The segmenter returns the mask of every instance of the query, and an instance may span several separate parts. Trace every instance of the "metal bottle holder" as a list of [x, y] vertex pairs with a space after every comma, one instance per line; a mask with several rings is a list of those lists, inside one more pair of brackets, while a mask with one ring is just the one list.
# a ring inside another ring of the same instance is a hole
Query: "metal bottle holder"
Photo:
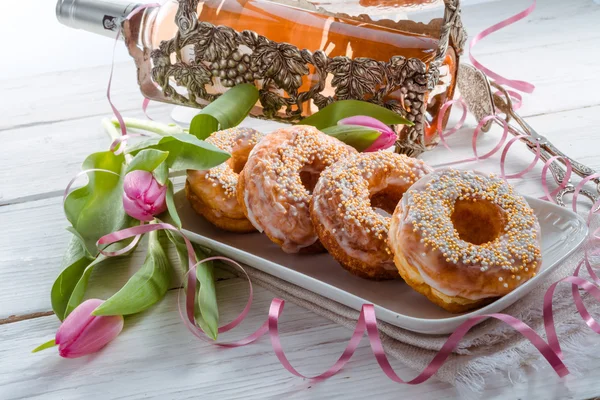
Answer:
[[[254, 83], [259, 89], [259, 99], [262, 109], [255, 108], [251, 114], [256, 117], [294, 123], [301, 121], [306, 103], [312, 101], [318, 110], [337, 100], [349, 99], [364, 100], [389, 108], [415, 123], [412, 127], [400, 125], [394, 127], [399, 137], [395, 147], [396, 152], [414, 156], [436, 145], [425, 141], [425, 116], [428, 92], [434, 89], [440, 78], [440, 68], [451, 45], [455, 50], [457, 67], [466, 38], [460, 16], [459, 0], [444, 0], [445, 10], [439, 29], [440, 35], [434, 58], [428, 64], [417, 58], [407, 58], [399, 54], [386, 62], [362, 57], [353, 59], [345, 56], [328, 57], [323, 50], [312, 51], [298, 48], [288, 43], [279, 43], [249, 30], [239, 32], [227, 26], [217, 26], [199, 20], [196, 12], [199, 0], [180, 0], [176, 16], [177, 33], [174, 38], [162, 42], [156, 50], [139, 49], [132, 40], [126, 40], [130, 52], [135, 59], [138, 69], [138, 79], [145, 95], [150, 98], [191, 107], [201, 107], [219, 96], [207, 92], [206, 87], [213, 84], [216, 78], [211, 72], [210, 65], [226, 62], [233, 57], [244, 64], [245, 73], [232, 79], [220, 79], [220, 84], [227, 87], [242, 83]], [[410, 101], [410, 107], [395, 101], [386, 100], [387, 95], [398, 90]], [[194, 63], [182, 63], [181, 51], [191, 44], [194, 48]], [[300, 91], [304, 77], [311, 74], [313, 83], [308, 90]], [[326, 81], [330, 75], [334, 95], [324, 95]], [[335, 13], [336, 17], [357, 19], [372, 23], [368, 16], [352, 17]], [[404, 31], [417, 22], [402, 21]], [[186, 88], [186, 93], [178, 92], [173, 84]], [[287, 63], [273, 63], [274, 59], [284, 57]], [[243, 45], [244, 51], [241, 60], [239, 49]], [[317, 11], [315, 6], [306, 2], [307, 6]], [[154, 87], [148, 83], [150, 77]], [[126, 20], [123, 28], [128, 29]], [[322, 14], [328, 11], [318, 9]]]

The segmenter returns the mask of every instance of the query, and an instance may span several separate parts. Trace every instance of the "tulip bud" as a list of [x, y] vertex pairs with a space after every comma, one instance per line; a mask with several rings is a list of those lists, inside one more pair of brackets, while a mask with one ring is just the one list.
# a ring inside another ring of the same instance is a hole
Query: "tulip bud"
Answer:
[[124, 320], [122, 316], [95, 316], [91, 313], [104, 301], [97, 299], [91, 299], [82, 303], [70, 313], [60, 326], [55, 337], [55, 342], [59, 347], [59, 355], [66, 358], [75, 358], [96, 352], [102, 348], [120, 333], [124, 324]]
[[371, 152], [386, 149], [392, 146], [397, 139], [396, 133], [387, 125], [374, 118], [367, 116], [352, 116], [338, 121], [338, 125], [350, 125], [361, 126], [374, 129], [380, 132], [380, 136], [363, 152]]
[[124, 182], [123, 205], [126, 213], [132, 217], [141, 221], [151, 221], [155, 215], [162, 214], [167, 208], [166, 201], [167, 185], [160, 186], [150, 171], [136, 170], [128, 173], [125, 177]]

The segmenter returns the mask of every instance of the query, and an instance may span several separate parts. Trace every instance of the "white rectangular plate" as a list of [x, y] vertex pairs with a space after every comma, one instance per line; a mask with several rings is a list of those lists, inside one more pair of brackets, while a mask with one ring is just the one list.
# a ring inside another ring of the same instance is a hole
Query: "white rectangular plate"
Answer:
[[585, 240], [588, 230], [584, 220], [576, 214], [562, 207], [530, 197], [526, 197], [538, 218], [541, 226], [543, 263], [537, 276], [505, 296], [482, 308], [464, 314], [452, 314], [440, 308], [413, 290], [401, 280], [379, 282], [366, 280], [350, 274], [344, 269], [328, 254], [306, 255], [291, 255], [284, 252], [261, 233], [241, 234], [229, 233], [216, 228], [194, 212], [182, 191], [176, 194], [176, 205], [184, 226], [184, 231], [191, 240], [214, 250], [224, 255], [357, 310], [365, 303], [375, 304], [378, 319], [409, 330], [429, 334], [440, 334], [451, 333], [470, 316], [499, 312], [525, 295]]

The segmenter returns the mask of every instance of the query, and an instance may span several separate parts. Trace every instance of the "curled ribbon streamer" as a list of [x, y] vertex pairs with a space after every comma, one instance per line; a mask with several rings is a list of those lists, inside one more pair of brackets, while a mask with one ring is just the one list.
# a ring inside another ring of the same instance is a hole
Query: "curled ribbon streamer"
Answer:
[[[434, 165], [433, 168], [438, 168], [482, 160], [489, 158], [500, 150], [506, 141], [509, 130], [508, 123], [495, 115], [490, 115], [481, 119], [478, 124], [473, 133], [472, 140], [472, 146], [474, 157], [464, 159], [441, 164]], [[500, 140], [492, 150], [481, 156], [478, 155], [477, 148], [477, 138], [485, 124], [491, 120], [497, 120], [503, 127], [503, 134]], [[444, 105], [448, 103], [447, 101]]]
[[[114, 71], [115, 55], [117, 44], [122, 33], [122, 28], [119, 28], [117, 32], [113, 46], [112, 55], [112, 59], [107, 87], [106, 96], [113, 113], [119, 122], [122, 135], [127, 135], [127, 130], [122, 116], [112, 101], [111, 96], [111, 89]], [[133, 9], [125, 18], [126, 21], [130, 19], [141, 11], [151, 7], [158, 7], [161, 5], [157, 3], [152, 3], [150, 4], [146, 4], [140, 5]]]
[[[506, 92], [510, 97], [512, 108], [515, 111], [521, 108], [523, 103], [523, 98], [521, 94], [517, 92], [512, 90], [504, 89]], [[506, 94], [501, 91], [497, 91], [493, 94], [499, 96], [506, 96], [504, 95]]]
[[518, 135], [510, 140], [504, 148], [501, 155], [500, 165], [501, 171], [501, 177], [506, 180], [516, 178], [520, 178], [533, 169], [538, 162], [541, 157], [541, 150], [539, 142], [535, 141], [536, 148], [534, 160], [527, 167], [521, 171], [517, 173], [506, 175], [505, 170], [505, 163], [507, 154], [511, 146], [517, 141], [523, 138], [529, 137], [526, 135]]
[[136, 137], [145, 137], [150, 135], [142, 133], [128, 133], [117, 138], [112, 142], [109, 148], [115, 155], [118, 155], [124, 153], [128, 139]]
[[142, 109], [145, 115], [149, 120], [153, 120], [149, 115], [147, 111], [148, 105], [149, 107], [150, 99], [148, 98], [144, 98], [142, 104]]
[[[572, 203], [574, 212], [577, 212], [577, 198], [579, 194], [585, 185], [585, 184], [591, 180], [598, 178], [600, 178], [600, 173], [596, 173], [591, 175], [590, 175], [581, 180], [577, 186], [576, 185], [575, 189], [573, 193], [573, 199]], [[591, 212], [588, 217], [588, 222], [591, 220], [589, 219], [594, 212], [597, 208], [598, 201], [592, 206]]]
[[[436, 127], [438, 136], [444, 147], [450, 151], [452, 151], [448, 145], [445, 138], [455, 133], [463, 126], [467, 116], [468, 112], [467, 106], [461, 96], [457, 99], [451, 100], [445, 102], [442, 106], [439, 112], [437, 123]], [[449, 107], [458, 102], [461, 106], [463, 111], [461, 118], [451, 129], [444, 131], [442, 125]]]
[[100, 238], [97, 243], [99, 245], [108, 245], [138, 235], [142, 235], [149, 232], [159, 230], [168, 230], [178, 233], [184, 240], [188, 254], [188, 270], [186, 274], [187, 281], [186, 298], [186, 311], [185, 316], [180, 306], [179, 295], [178, 300], [179, 313], [188, 330], [197, 337], [223, 347], [239, 347], [253, 342], [262, 336], [267, 332], [267, 321], [256, 331], [245, 338], [235, 342], [223, 343], [215, 343], [209, 339], [197, 324], [194, 317], [194, 308], [196, 295], [197, 281], [196, 269], [199, 265], [212, 260], [221, 260], [229, 263], [241, 270], [248, 280], [250, 289], [248, 299], [246, 305], [242, 311], [234, 320], [218, 329], [218, 333], [223, 333], [231, 330], [238, 326], [245, 318], [249, 312], [251, 307], [253, 296], [253, 288], [249, 277], [243, 267], [238, 263], [228, 258], [220, 256], [211, 257], [200, 261], [197, 260], [193, 246], [189, 240], [179, 229], [172, 225], [167, 223], [160, 222], [158, 223], [138, 226], [111, 233]]
[[[237, 347], [246, 345], [255, 341], [267, 332], [269, 333], [273, 349], [280, 362], [288, 371], [297, 376], [317, 380], [328, 378], [339, 372], [350, 359], [356, 350], [361, 339], [366, 331], [374, 355], [379, 365], [387, 376], [396, 383], [418, 384], [426, 381], [437, 372], [466, 333], [476, 324], [486, 318], [495, 318], [509, 325], [519, 332], [532, 343], [561, 377], [569, 373], [559, 355], [560, 348], [554, 343], [546, 343], [535, 331], [522, 321], [509, 315], [497, 313], [471, 317], [456, 329], [429, 364], [417, 377], [409, 381], [404, 381], [394, 372], [384, 351], [379, 337], [374, 305], [364, 304], [352, 336], [346, 348], [334, 365], [321, 374], [313, 377], [308, 377], [301, 374], [293, 367], [285, 355], [279, 336], [278, 323], [283, 310], [284, 300], [274, 298], [271, 304], [267, 321], [254, 332], [245, 338], [234, 342], [213, 344], [225, 347]], [[253, 292], [249, 276], [240, 264], [226, 257], [211, 257], [198, 262], [191, 243], [181, 231], [172, 225], [164, 223], [157, 223], [129, 228], [106, 235], [98, 240], [98, 245], [110, 244], [155, 230], [168, 230], [176, 232], [184, 239], [188, 253], [188, 263], [186, 299], [186, 317], [181, 309], [178, 301], [179, 313], [187, 328], [197, 337], [205, 341], [210, 341], [194, 320], [194, 309], [196, 298], [196, 268], [204, 262], [218, 259], [231, 263], [242, 271], [250, 283], [250, 291], [247, 303], [243, 311], [231, 322], [219, 329], [220, 334], [236, 327], [247, 315], [251, 306]], [[595, 295], [594, 289], [576, 279], [569, 282], [578, 284], [587, 291]], [[594, 287], [597, 292], [600, 302], [600, 289]], [[552, 294], [549, 299], [551, 310]]]
[[[544, 164], [541, 175], [542, 185], [545, 195], [542, 199], [545, 199], [551, 202], [556, 204], [556, 201], [554, 197], [559, 191], [565, 188], [569, 184], [569, 180], [572, 174], [572, 165], [569, 159], [561, 156], [553, 156]], [[567, 168], [565, 176], [558, 186], [558, 188], [551, 192], [549, 190], [547, 180], [547, 173], [552, 163], [559, 159], [564, 160]]]
[[90, 169], [84, 170], [78, 173], [70, 180], [65, 189], [63, 193], [63, 204], [70, 193], [70, 190], [72, 186], [81, 176], [86, 175], [91, 172], [100, 172], [107, 173], [120, 177], [120, 175], [119, 174], [111, 170], [94, 168]]
[[472, 51], [473, 47], [481, 40], [493, 33], [526, 17], [534, 11], [536, 4], [536, 0], [534, 0], [530, 6], [521, 12], [506, 19], [482, 31], [471, 40], [469, 48], [469, 57], [473, 65], [482, 71], [487, 75], [492, 78], [498, 83], [526, 93], [532, 93], [536, 87], [528, 82], [508, 79], [496, 73], [483, 65], [473, 56]]

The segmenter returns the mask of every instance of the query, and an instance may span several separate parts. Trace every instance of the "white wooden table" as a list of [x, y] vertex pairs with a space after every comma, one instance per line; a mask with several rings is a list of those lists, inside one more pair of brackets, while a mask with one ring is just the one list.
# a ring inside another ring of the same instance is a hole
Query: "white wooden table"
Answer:
[[[85, 66], [96, 52], [110, 54], [111, 42], [96, 41], [92, 49], [75, 48], [82, 45], [84, 33], [56, 27], [49, 0], [43, 1], [44, 18], [34, 17], [39, 29], [28, 33], [32, 40], [20, 39], [3, 24], [0, 32], [18, 56], [3, 59], [0, 82], [0, 399], [159, 398], [247, 398], [251, 397], [298, 398], [364, 398], [456, 398], [457, 392], [449, 385], [433, 380], [418, 386], [400, 386], [389, 381], [379, 369], [365, 340], [345, 370], [325, 382], [317, 383], [293, 377], [279, 365], [267, 339], [238, 349], [220, 349], [197, 340], [182, 326], [175, 308], [176, 290], [170, 290], [164, 300], [149, 311], [126, 320], [126, 328], [117, 339], [97, 355], [74, 360], [61, 359], [53, 350], [31, 355], [31, 349], [52, 337], [60, 323], [51, 311], [49, 290], [60, 269], [61, 258], [69, 237], [61, 205], [62, 192], [69, 179], [77, 173], [86, 154], [107, 148], [108, 142], [100, 127], [99, 118], [110, 115], [104, 92], [109, 68]], [[533, 16], [487, 39], [475, 52], [483, 63], [510, 77], [532, 81], [537, 87], [535, 94], [526, 97], [521, 114], [539, 131], [574, 158], [600, 169], [600, 3], [594, 0], [541, 0]], [[336, 361], [351, 332], [290, 303], [286, 308], [281, 327], [284, 347], [293, 364], [306, 374], [316, 374]], [[550, 368], [531, 372], [528, 381], [511, 385], [497, 377], [490, 377], [485, 398], [590, 398], [600, 395], [600, 362], [591, 360], [585, 373], [559, 380]], [[526, 0], [486, 1], [464, 9], [464, 23], [471, 34], [526, 7]], [[132, 62], [117, 63], [113, 96], [121, 111], [128, 116], [142, 117]], [[115, 291], [142, 260], [142, 253], [131, 262], [98, 269], [92, 277], [89, 296], [104, 297]], [[246, 283], [225, 275], [218, 284], [220, 307], [223, 320], [231, 318], [242, 308], [247, 292]], [[452, 154], [441, 147], [423, 156], [433, 164], [466, 157], [470, 146], [469, 133], [464, 129], [449, 140], [455, 150]], [[233, 336], [240, 337], [254, 330], [264, 319], [272, 294], [258, 287], [251, 316]], [[524, 194], [542, 195], [538, 180], [539, 166], [524, 179], [515, 183]], [[532, 156], [524, 150], [510, 159], [510, 168], [520, 169], [528, 164]], [[171, 106], [153, 104], [150, 111], [157, 119], [168, 120]], [[498, 172], [498, 155], [476, 167]], [[483, 146], [493, 146], [498, 136], [492, 133], [482, 139]], [[412, 377], [416, 374], [393, 361], [401, 376]], [[250, 120], [244, 123], [268, 130], [274, 125]], [[37, 9], [15, 4], [23, 17]], [[68, 63], [62, 65], [52, 58], [55, 48]], [[13, 19], [8, 25], [9, 29], [19, 29]], [[40, 36], [47, 25], [49, 34]]]

